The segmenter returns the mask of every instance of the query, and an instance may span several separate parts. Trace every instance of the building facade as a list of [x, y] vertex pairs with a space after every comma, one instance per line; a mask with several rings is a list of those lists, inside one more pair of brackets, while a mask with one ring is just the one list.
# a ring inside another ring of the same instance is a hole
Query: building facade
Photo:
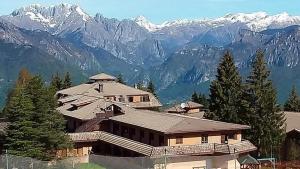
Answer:
[[229, 168], [239, 168], [239, 162], [236, 160], [241, 156], [246, 155], [250, 152], [256, 150], [256, 147], [248, 141], [242, 139], [242, 131], [249, 129], [249, 126], [215, 121], [173, 113], [161, 112], [153, 111], [153, 109], [161, 106], [158, 100], [150, 93], [133, 88], [116, 82], [114, 77], [104, 74], [100, 74], [90, 78], [91, 82], [60, 91], [56, 94], [59, 98], [60, 107], [57, 108], [64, 116], [67, 120], [67, 127], [69, 134], [75, 145], [74, 150], [66, 150], [60, 153], [61, 156], [85, 156], [91, 153], [111, 156], [124, 157], [148, 157], [154, 160], [153, 168], [188, 169]]

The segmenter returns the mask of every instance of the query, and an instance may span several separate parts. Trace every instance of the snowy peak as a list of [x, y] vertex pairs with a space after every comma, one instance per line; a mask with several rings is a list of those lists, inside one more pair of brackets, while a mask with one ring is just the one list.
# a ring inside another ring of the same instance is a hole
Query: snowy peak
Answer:
[[225, 24], [237, 23], [238, 22], [245, 24], [250, 30], [255, 31], [260, 31], [265, 30], [269, 28], [281, 28], [293, 25], [300, 25], [300, 16], [292, 16], [285, 12], [280, 14], [274, 15], [269, 15], [265, 12], [258, 12], [254, 13], [246, 13], [228, 14], [222, 17], [214, 19], [198, 19], [192, 20], [184, 19], [171, 21], [167, 21], [161, 24], [154, 24], [148, 21], [145, 17], [141, 16], [137, 17], [135, 20], [136, 23], [150, 31], [155, 31], [160, 30], [167, 27], [176, 27], [180, 26], [199, 25], [199, 26], [204, 25], [214, 27], [222, 26]]
[[149, 21], [143, 16], [139, 16], [134, 19], [134, 20], [139, 26], [143, 27], [151, 32], [154, 31], [158, 30], [160, 27], [160, 25], [158, 25], [154, 24]]
[[34, 21], [41, 22], [43, 25], [53, 27], [63, 22], [71, 15], [73, 15], [76, 19], [86, 21], [90, 19], [90, 16], [83, 11], [79, 6], [75, 5], [65, 4], [61, 4], [53, 6], [43, 6], [39, 4], [33, 4], [16, 10], [11, 13], [10, 17], [21, 17], [19, 18], [26, 17], [30, 17], [28, 18]]

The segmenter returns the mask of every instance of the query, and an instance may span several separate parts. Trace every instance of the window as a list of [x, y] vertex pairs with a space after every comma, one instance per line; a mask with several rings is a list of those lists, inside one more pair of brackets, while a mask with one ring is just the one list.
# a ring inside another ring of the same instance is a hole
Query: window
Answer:
[[201, 138], [201, 143], [208, 143], [208, 135], [202, 135]]
[[125, 97], [124, 99], [123, 95], [120, 95], [118, 99], [119, 102], [125, 102]]
[[176, 136], [176, 144], [183, 144], [183, 137], [182, 136], [178, 136], [177, 138]]
[[149, 138], [149, 143], [150, 145], [154, 145], [154, 134], [152, 133], [150, 133]]
[[164, 144], [164, 136], [161, 136], [160, 134], [159, 139], [159, 146], [163, 146]]
[[133, 102], [133, 96], [129, 96], [128, 98], [128, 102]]
[[144, 138], [144, 133], [145, 135], [144, 131], [140, 131], [140, 137], [143, 138]]
[[235, 136], [235, 134], [228, 134], [228, 139], [236, 139]]
[[135, 129], [134, 128], [130, 128], [129, 131], [129, 138], [132, 139], [134, 137], [135, 133]]
[[228, 135], [221, 135], [221, 143], [223, 144], [227, 144], [228, 142]]
[[113, 127], [113, 133], [116, 134], [118, 133], [119, 129], [119, 124], [115, 124], [114, 122]]
[[142, 96], [141, 97], [141, 102], [149, 102], [150, 101], [149, 96], [150, 95], [144, 95]]

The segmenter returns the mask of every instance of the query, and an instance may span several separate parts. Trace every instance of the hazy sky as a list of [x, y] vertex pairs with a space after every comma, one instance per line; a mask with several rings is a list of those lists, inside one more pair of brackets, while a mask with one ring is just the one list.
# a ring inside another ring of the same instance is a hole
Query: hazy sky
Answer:
[[167, 20], [172, 20], [185, 18], [192, 19], [215, 18], [230, 13], [244, 12], [245, 13], [264, 11], [270, 14], [276, 14], [284, 12], [287, 12], [292, 15], [300, 15], [300, 0], [63, 0], [9, 0], [0, 0], [1, 4], [0, 9], [0, 14], [2, 15], [11, 13], [15, 9], [31, 4], [36, 3], [44, 5], [53, 5], [61, 3], [77, 4], [81, 6], [85, 11], [91, 15], [93, 15], [98, 12], [109, 18], [113, 17], [118, 19], [133, 18], [140, 15], [144, 16], [154, 23], [161, 23]]

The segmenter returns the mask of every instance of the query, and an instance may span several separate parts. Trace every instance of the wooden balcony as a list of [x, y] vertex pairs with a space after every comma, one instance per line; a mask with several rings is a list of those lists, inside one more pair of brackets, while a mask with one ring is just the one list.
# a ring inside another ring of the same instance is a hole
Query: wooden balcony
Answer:
[[109, 133], [102, 131], [93, 132], [71, 133], [69, 134], [70, 138], [75, 142], [88, 142], [103, 141], [120, 147], [154, 158], [158, 158], [164, 156], [173, 157], [173, 156], [196, 155], [202, 155], [223, 154], [230, 154], [250, 152], [256, 150], [256, 148], [250, 141], [244, 140], [238, 143], [234, 144], [225, 144], [209, 143], [193, 145], [168, 146], [155, 147], [136, 141], [126, 138]]

